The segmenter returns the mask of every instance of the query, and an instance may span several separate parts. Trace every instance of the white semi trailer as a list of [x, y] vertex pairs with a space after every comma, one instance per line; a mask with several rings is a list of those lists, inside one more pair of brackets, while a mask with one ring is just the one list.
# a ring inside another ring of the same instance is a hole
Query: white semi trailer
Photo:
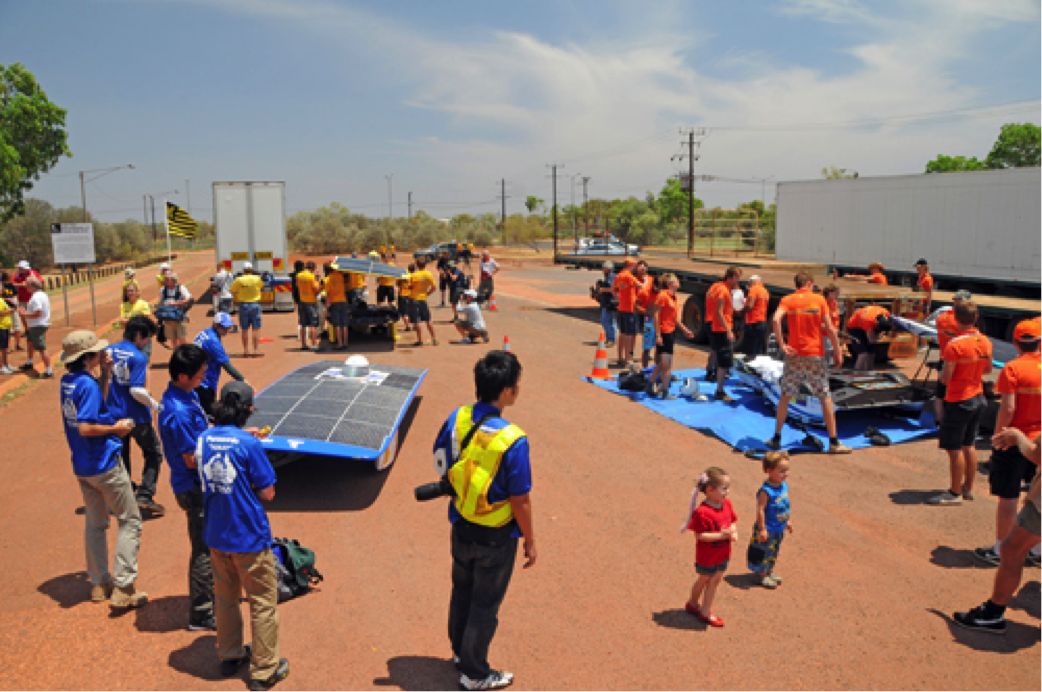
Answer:
[[213, 201], [217, 260], [236, 276], [242, 273], [243, 266], [247, 261], [252, 264], [255, 273], [265, 278], [265, 287], [261, 300], [262, 308], [268, 310], [294, 310], [288, 268], [285, 204], [285, 184], [281, 182], [213, 182]]
[[1042, 169], [1036, 167], [1004, 170], [790, 182], [778, 184], [776, 256], [779, 260], [817, 262], [845, 271], [879, 261], [885, 266], [892, 283], [908, 282], [915, 275], [914, 262], [926, 257], [940, 289], [968, 288], [976, 292], [1027, 298], [1039, 297], [1042, 214]]

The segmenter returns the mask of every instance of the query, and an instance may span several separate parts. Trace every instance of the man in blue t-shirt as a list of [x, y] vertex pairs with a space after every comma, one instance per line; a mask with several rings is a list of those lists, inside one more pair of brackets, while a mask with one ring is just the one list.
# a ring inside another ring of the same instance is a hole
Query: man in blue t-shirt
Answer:
[[212, 327], [201, 332], [194, 338], [194, 343], [202, 348], [208, 356], [206, 375], [202, 382], [196, 389], [196, 393], [204, 410], [209, 416], [213, 417], [213, 408], [222, 368], [236, 381], [245, 382], [244, 376], [230, 363], [230, 359], [222, 343], [221, 339], [232, 330], [234, 324], [230, 316], [225, 313], [215, 313]]
[[[519, 393], [520, 364], [512, 352], [491, 351], [474, 367], [478, 403], [454, 411], [442, 427], [434, 446], [436, 467], [443, 468], [457, 495], [449, 505], [449, 520], [452, 524], [453, 585], [449, 616], [450, 639], [461, 675], [459, 684], [467, 690], [501, 689], [512, 684], [513, 674], [491, 669], [486, 658], [498, 621], [498, 612], [513, 573], [519, 537], [523, 539], [526, 569], [534, 565], [537, 557], [530, 498], [532, 482], [527, 438], [521, 429], [502, 418], [502, 410], [516, 403]], [[490, 484], [483, 486], [474, 475], [479, 469], [493, 476]]]
[[206, 376], [208, 356], [202, 348], [194, 344], [183, 344], [173, 351], [168, 366], [170, 381], [162, 399], [159, 427], [165, 457], [170, 468], [170, 480], [177, 503], [186, 513], [190, 546], [189, 575], [189, 611], [188, 630], [193, 631], [214, 630], [213, 603], [213, 579], [209, 549], [203, 538], [203, 500], [200, 478], [196, 468], [195, 451], [200, 437], [209, 427], [209, 421], [194, 391]]
[[[152, 411], [158, 410], [158, 404], [147, 391], [148, 358], [144, 351], [157, 330], [156, 324], [149, 316], [139, 315], [130, 318], [125, 326], [122, 342], [108, 347], [108, 354], [113, 361], [112, 378], [105, 403], [115, 418], [130, 418], [135, 423], [129, 437], [133, 439], [141, 450], [144, 457], [141, 483], [135, 486], [136, 500], [139, 508], [157, 516], [165, 514], [165, 508], [154, 501], [162, 460], [162, 450], [152, 422]], [[122, 446], [122, 462], [128, 476], [132, 476], [129, 438]]]
[[[204, 503], [204, 540], [210, 548], [214, 582], [214, 610], [222, 675], [233, 675], [242, 664], [250, 662], [250, 690], [269, 689], [289, 674], [288, 660], [279, 658], [277, 599], [278, 581], [269, 522], [261, 501], [268, 502], [274, 500], [276, 476], [254, 428], [243, 428], [253, 411], [253, 389], [245, 382], [229, 382], [222, 389], [215, 411], [214, 427], [200, 436], [196, 451]], [[244, 648], [240, 598], [244, 591], [250, 603], [252, 654]]]
[[[103, 391], [108, 388], [114, 363], [104, 350], [109, 344], [89, 331], [73, 331], [63, 339], [61, 360], [68, 370], [61, 380], [61, 407], [66, 438], [72, 454], [72, 463], [85, 503], [87, 571], [92, 584], [91, 601], [98, 603], [109, 602], [112, 609], [138, 608], [147, 602], [147, 594], [136, 591], [137, 560], [141, 531], [141, 518], [128, 475], [118, 460], [123, 438], [135, 427], [131, 419], [116, 419], [105, 405]], [[114, 575], [109, 571], [107, 534], [110, 514], [116, 517], [119, 528], [115, 551]]]

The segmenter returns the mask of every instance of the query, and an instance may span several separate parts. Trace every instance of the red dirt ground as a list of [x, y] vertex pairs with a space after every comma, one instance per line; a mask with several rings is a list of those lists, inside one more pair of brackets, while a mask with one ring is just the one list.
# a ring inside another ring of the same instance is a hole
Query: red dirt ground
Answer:
[[[539, 564], [514, 576], [491, 653], [492, 664], [514, 671], [519, 689], [1039, 689], [1039, 571], [1028, 568], [1004, 637], [962, 631], [948, 617], [987, 598], [994, 572], [974, 565], [971, 550], [992, 540], [995, 505], [981, 482], [977, 501], [955, 508], [924, 507], [920, 500], [946, 483], [946, 463], [933, 440], [863, 451], [842, 458], [797, 456], [791, 478], [794, 532], [786, 541], [777, 567], [787, 580], [776, 592], [753, 586], [741, 559], [762, 475], [757, 465], [718, 442], [587, 384], [599, 326], [584, 289], [594, 275], [543, 266], [511, 266], [497, 277], [499, 313], [486, 315], [496, 348], [506, 334], [524, 367], [520, 401], [508, 416], [530, 434]], [[280, 607], [282, 654], [291, 660], [292, 674], [278, 689], [456, 689], [445, 628], [449, 593], [448, 525], [442, 503], [417, 504], [412, 487], [434, 480], [430, 449], [438, 429], [453, 408], [472, 400], [472, 364], [489, 347], [456, 345], [447, 310], [434, 309], [441, 346], [390, 350], [384, 339], [359, 337], [353, 349], [380, 363], [430, 368], [404, 430], [398, 461], [381, 475], [368, 466], [329, 459], [302, 460], [278, 470], [277, 497], [268, 510], [274, 531], [315, 549], [326, 580], [317, 591]], [[54, 381], [39, 381], [0, 411], [5, 482], [0, 490], [0, 547], [7, 558], [8, 576], [1, 582], [3, 689], [242, 689], [243, 681], [220, 679], [212, 634], [185, 631], [188, 543], [164, 470], [157, 499], [169, 508], [167, 516], [145, 522], [138, 583], [153, 599], [145, 609], [116, 616], [91, 602], [84, 570], [82, 501], [70, 468]], [[707, 630], [682, 610], [693, 578], [693, 538], [678, 533], [694, 478], [710, 464], [728, 469], [742, 537], [715, 606], [727, 627]], [[263, 358], [234, 361], [259, 388], [317, 356], [295, 350], [295, 316], [265, 314]], [[198, 296], [212, 263], [205, 254], [179, 260], [178, 270]], [[678, 368], [704, 364], [704, 351], [679, 346]], [[116, 289], [101, 286], [103, 316], [112, 319]], [[165, 386], [165, 369], [154, 369], [150, 388], [157, 396]], [[193, 310], [193, 333], [207, 324], [203, 305]], [[233, 335], [226, 340], [233, 357], [240, 345]]]

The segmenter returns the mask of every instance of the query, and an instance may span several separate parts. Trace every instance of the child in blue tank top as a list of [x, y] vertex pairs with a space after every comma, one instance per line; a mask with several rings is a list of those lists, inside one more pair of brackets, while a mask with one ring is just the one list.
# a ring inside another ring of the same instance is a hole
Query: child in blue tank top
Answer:
[[790, 519], [790, 505], [787, 480], [790, 466], [788, 452], [768, 452], [763, 458], [763, 470], [767, 475], [767, 479], [757, 492], [757, 518], [752, 532], [748, 553], [748, 565], [750, 570], [760, 576], [760, 582], [765, 588], [774, 589], [782, 583], [782, 578], [773, 572], [786, 530], [791, 533], [793, 529]]

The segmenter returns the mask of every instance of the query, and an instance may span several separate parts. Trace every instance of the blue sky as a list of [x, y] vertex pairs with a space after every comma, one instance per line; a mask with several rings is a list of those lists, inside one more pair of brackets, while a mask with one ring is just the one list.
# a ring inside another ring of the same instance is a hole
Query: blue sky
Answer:
[[[695, 172], [729, 179], [699, 184], [699, 195], [711, 206], [729, 206], [762, 196], [760, 183], [730, 182], [773, 176], [773, 180], [815, 179], [824, 165], [846, 168], [863, 176], [917, 173], [938, 153], [985, 156], [1003, 122], [1039, 122], [1042, 38], [1038, 0], [812, 0], [700, 2], [526, 2], [278, 0], [0, 0], [0, 63], [21, 62], [35, 74], [52, 100], [67, 109], [73, 159], [65, 159], [29, 193], [59, 206], [79, 204], [78, 171], [134, 163], [136, 169], [116, 172], [88, 184], [88, 206], [104, 222], [142, 217], [142, 195], [178, 189], [171, 199], [185, 203], [186, 178], [194, 215], [209, 220], [214, 180], [285, 180], [290, 213], [334, 202], [376, 217], [388, 214], [388, 175], [392, 175], [393, 214], [406, 215], [406, 195], [434, 217], [499, 211], [499, 180], [507, 179], [508, 213], [522, 211], [526, 194], [550, 199], [549, 163], [562, 163], [559, 200], [570, 202], [572, 176], [588, 176], [590, 197], [642, 196], [679, 170], [680, 128], [708, 127]], [[896, 120], [897, 115], [952, 114], [942, 118]], [[869, 121], [856, 127], [831, 124]]]

